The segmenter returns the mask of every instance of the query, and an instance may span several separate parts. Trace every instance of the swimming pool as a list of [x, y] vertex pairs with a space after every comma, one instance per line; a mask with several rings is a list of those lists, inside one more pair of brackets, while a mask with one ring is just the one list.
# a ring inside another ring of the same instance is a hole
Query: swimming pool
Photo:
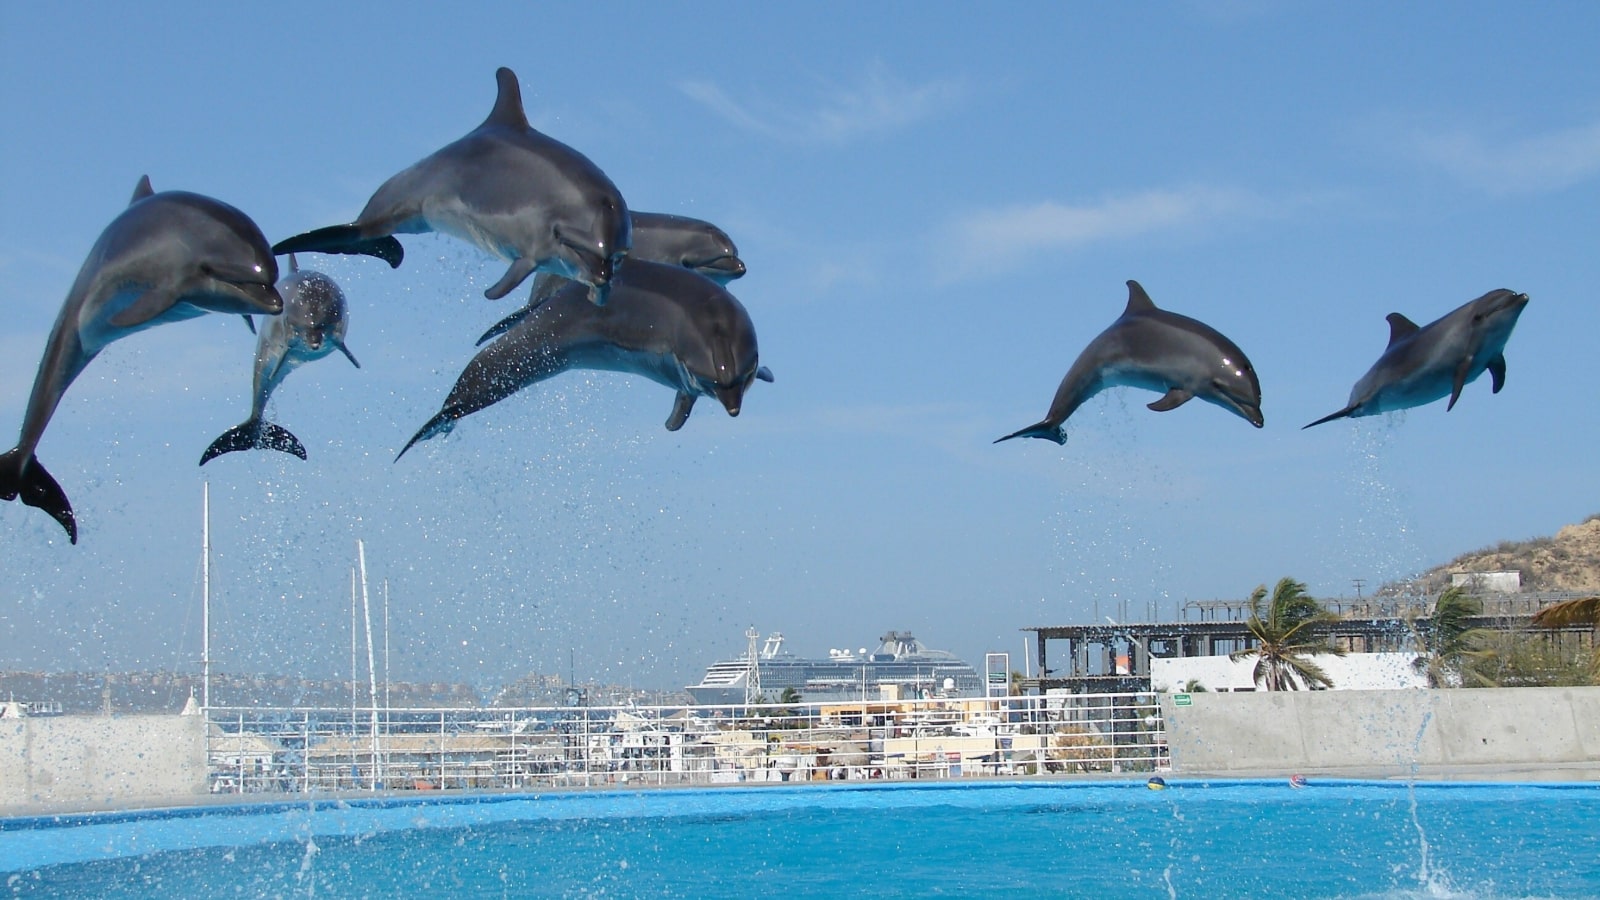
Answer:
[[0, 877], [16, 896], [612, 896], [721, 897], [753, 894], [923, 896], [1455, 896], [1488, 897], [1600, 896], [1600, 784], [1489, 784], [1317, 781], [1297, 790], [1286, 781], [1175, 781], [1164, 791], [1147, 790], [1143, 781], [849, 784], [699, 789], [618, 790], [270, 804], [0, 820]]

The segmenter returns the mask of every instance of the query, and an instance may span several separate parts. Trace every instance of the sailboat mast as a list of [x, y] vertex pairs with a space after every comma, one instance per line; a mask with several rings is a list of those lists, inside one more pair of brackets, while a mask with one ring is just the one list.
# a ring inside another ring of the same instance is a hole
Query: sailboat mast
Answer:
[[384, 706], [386, 713], [390, 707], [390, 690], [391, 686], [390, 673], [389, 611], [389, 583], [386, 578], [383, 583], [384, 591], [383, 625], [384, 637]]
[[377, 705], [377, 692], [368, 585], [363, 542], [358, 539], [358, 559], [368, 667], [369, 681], [370, 729], [374, 778], [373, 787], [382, 783], [382, 774], [378, 756], [379, 733], [379, 719]]
[[351, 663], [350, 667], [351, 675], [351, 738], [350, 742], [352, 763], [352, 785], [357, 784], [359, 779], [359, 769], [356, 750], [357, 690], [357, 632], [356, 628], [357, 576], [356, 569], [351, 567], [351, 602], [350, 611]]
[[211, 665], [209, 616], [210, 612], [210, 591], [209, 568], [210, 549], [209, 532], [209, 483], [203, 481], [202, 576], [202, 710], [210, 710]]

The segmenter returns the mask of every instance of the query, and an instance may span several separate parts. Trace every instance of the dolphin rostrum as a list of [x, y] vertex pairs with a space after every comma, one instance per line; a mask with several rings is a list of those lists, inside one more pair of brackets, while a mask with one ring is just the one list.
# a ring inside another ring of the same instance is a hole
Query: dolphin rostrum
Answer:
[[665, 428], [675, 432], [685, 423], [698, 396], [714, 396], [732, 417], [739, 414], [744, 394], [754, 380], [773, 381], [772, 373], [760, 364], [755, 329], [746, 309], [723, 287], [683, 267], [629, 259], [619, 268], [609, 303], [600, 308], [589, 302], [582, 285], [568, 285], [478, 354], [463, 371], [439, 412], [412, 437], [396, 459], [418, 442], [450, 431], [458, 420], [571, 368], [632, 372], [674, 389], [677, 395]]
[[298, 366], [325, 357], [337, 349], [358, 369], [360, 365], [346, 345], [347, 305], [343, 292], [331, 278], [322, 273], [300, 269], [294, 256], [290, 255], [290, 274], [277, 284], [283, 300], [283, 312], [277, 316], [267, 318], [259, 332], [255, 359], [251, 414], [246, 421], [223, 433], [204, 451], [200, 465], [224, 453], [258, 448], [280, 450], [306, 460], [305, 448], [291, 432], [264, 419], [265, 405], [277, 386]]
[[[703, 220], [670, 214], [631, 212], [633, 243], [628, 258], [680, 266], [697, 272], [723, 285], [744, 275], [747, 270], [731, 238], [720, 228]], [[508, 330], [535, 308], [567, 284], [570, 280], [558, 275], [541, 273], [535, 277], [527, 304], [492, 327], [477, 341], [478, 346]]]
[[1378, 360], [1353, 387], [1347, 407], [1308, 424], [1306, 428], [1344, 417], [1361, 417], [1423, 405], [1448, 396], [1447, 411], [1455, 405], [1465, 385], [1490, 371], [1494, 394], [1504, 386], [1506, 367], [1503, 350], [1519, 317], [1529, 301], [1528, 295], [1497, 288], [1421, 328], [1399, 312], [1387, 315], [1391, 331], [1389, 344]]
[[153, 192], [148, 177], [142, 177], [128, 207], [105, 228], [85, 260], [50, 333], [26, 409], [17, 446], [0, 456], [0, 499], [16, 499], [47, 512], [61, 524], [74, 544], [78, 532], [70, 502], [56, 481], [35, 458], [35, 450], [63, 394], [92, 359], [111, 342], [143, 329], [212, 312], [235, 314], [277, 314], [284, 304], [274, 285], [279, 271], [271, 249], [257, 225], [239, 209], [211, 198], [182, 191]]
[[1130, 279], [1128, 304], [1123, 314], [1084, 349], [1061, 382], [1044, 421], [997, 439], [995, 443], [1019, 437], [1035, 437], [1065, 444], [1064, 422], [1089, 398], [1109, 387], [1121, 385], [1150, 389], [1164, 394], [1147, 407], [1155, 411], [1169, 411], [1196, 397], [1233, 412], [1259, 428], [1263, 425], [1260, 388], [1256, 372], [1242, 351], [1228, 338], [1197, 320], [1157, 308], [1140, 285]]
[[280, 241], [273, 249], [278, 254], [312, 251], [376, 256], [398, 268], [404, 252], [393, 235], [439, 232], [462, 239], [511, 264], [500, 280], [484, 292], [490, 300], [506, 296], [537, 269], [580, 281], [595, 288], [591, 300], [602, 304], [615, 266], [631, 248], [630, 216], [619, 190], [597, 166], [573, 149], [533, 129], [526, 118], [517, 77], [508, 67], [497, 69], [498, 97], [488, 118], [473, 131], [389, 179], [376, 191], [354, 223], [322, 228]]

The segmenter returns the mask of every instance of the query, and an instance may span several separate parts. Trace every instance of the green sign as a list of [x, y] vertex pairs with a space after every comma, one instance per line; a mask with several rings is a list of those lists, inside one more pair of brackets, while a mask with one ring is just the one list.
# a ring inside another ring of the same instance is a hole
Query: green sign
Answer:
[[1192, 698], [1190, 694], [1186, 693], [1174, 694], [1174, 705], [1178, 707], [1187, 707], [1192, 705]]

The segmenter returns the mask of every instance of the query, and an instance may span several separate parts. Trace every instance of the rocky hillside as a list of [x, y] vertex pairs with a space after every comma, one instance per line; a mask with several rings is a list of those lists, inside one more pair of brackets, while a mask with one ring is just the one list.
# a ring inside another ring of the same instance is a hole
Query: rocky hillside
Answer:
[[1594, 515], [1580, 523], [1563, 527], [1552, 537], [1543, 537], [1522, 541], [1506, 541], [1468, 553], [1424, 573], [1418, 579], [1425, 591], [1434, 592], [1448, 586], [1452, 572], [1479, 572], [1520, 571], [1524, 591], [1553, 591], [1600, 592], [1600, 515]]

